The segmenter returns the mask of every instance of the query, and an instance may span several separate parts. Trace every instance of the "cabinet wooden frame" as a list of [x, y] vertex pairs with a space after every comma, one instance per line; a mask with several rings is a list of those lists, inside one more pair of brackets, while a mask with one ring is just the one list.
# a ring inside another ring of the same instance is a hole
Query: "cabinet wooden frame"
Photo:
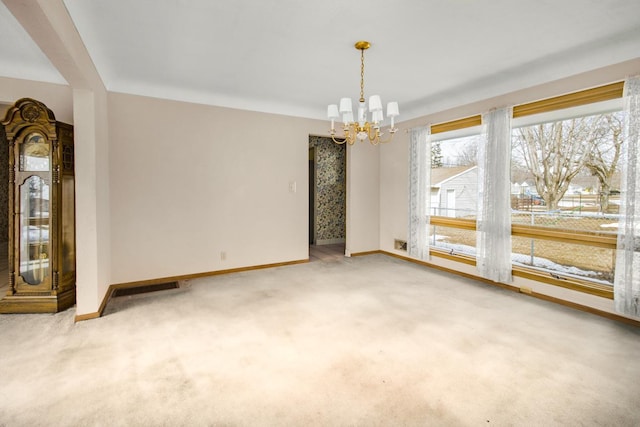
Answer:
[[[73, 126], [55, 121], [54, 113], [41, 102], [28, 98], [19, 99], [9, 110], [3, 122], [6, 136], [6, 147], [9, 151], [9, 189], [8, 206], [9, 246], [8, 250], [9, 288], [6, 295], [0, 302], [0, 313], [58, 312], [75, 304], [75, 230], [74, 153]], [[40, 193], [37, 199], [32, 198], [33, 187], [38, 186]], [[37, 230], [38, 238], [33, 244], [30, 237], [33, 230]], [[29, 163], [35, 156], [41, 163], [35, 166]], [[32, 147], [38, 152], [37, 156], [28, 153]], [[39, 261], [40, 267], [30, 267]], [[37, 206], [33, 207], [31, 202], [36, 200]]]

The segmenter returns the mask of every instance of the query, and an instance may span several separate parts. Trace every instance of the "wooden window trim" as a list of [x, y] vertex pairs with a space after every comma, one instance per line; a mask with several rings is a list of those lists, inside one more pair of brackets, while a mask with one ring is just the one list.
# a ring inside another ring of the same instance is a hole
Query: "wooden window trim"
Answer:
[[457, 219], [448, 217], [432, 216], [430, 218], [430, 224], [433, 225], [449, 227], [463, 229], [472, 230], [476, 231], [476, 221], [471, 219]]
[[[513, 118], [521, 117], [553, 111], [621, 98], [623, 96], [624, 82], [622, 81], [593, 88], [528, 103], [517, 105], [513, 107]], [[481, 125], [481, 115], [476, 115], [464, 118], [437, 124], [431, 126], [431, 134], [435, 134], [450, 131], [463, 129], [475, 126]]]
[[511, 236], [541, 239], [564, 242], [572, 244], [577, 244], [615, 250], [617, 246], [617, 235], [585, 231], [556, 229], [544, 227], [527, 225], [512, 225]]
[[[607, 249], [616, 249], [617, 245], [617, 236], [609, 233], [603, 233], [575, 230], [556, 229], [546, 227], [516, 224], [511, 227], [511, 236], [549, 240], [589, 246], [595, 246]], [[469, 219], [459, 219], [446, 217], [432, 216], [430, 220], [431, 225], [471, 230], [476, 230], [476, 221]]]
[[[614, 235], [604, 235], [596, 233], [570, 230], [559, 230], [541, 227], [521, 225], [512, 225], [512, 236], [534, 238], [576, 244], [601, 247], [615, 250], [617, 241]], [[514, 276], [520, 277], [573, 290], [610, 299], [613, 299], [613, 287], [585, 280], [578, 279], [571, 277], [565, 277], [560, 274], [545, 273], [537, 270], [519, 266], [515, 266], [511, 271]], [[445, 217], [433, 217], [430, 218], [430, 225], [449, 227], [476, 231], [476, 221], [467, 219], [457, 219]], [[443, 250], [436, 248], [430, 248], [430, 255], [475, 266], [476, 262], [475, 257]]]
[[[541, 272], [537, 270], [519, 266], [514, 266], [512, 269], [513, 276], [527, 279], [568, 289], [613, 300], [613, 287], [601, 284], [578, 279], [565, 277], [558, 275], [553, 276], [549, 273]], [[429, 255], [462, 263], [473, 266], [476, 266], [476, 259], [470, 255], [452, 253], [437, 249], [432, 248]]]
[[481, 124], [481, 115], [473, 115], [475, 116], [468, 117], [434, 125], [431, 126], [431, 134], [441, 133], [456, 130], [482, 125]]
[[623, 95], [624, 82], [618, 82], [610, 84], [542, 100], [525, 104], [518, 105], [513, 107], [513, 118], [521, 117], [563, 109], [574, 107], [621, 98]]

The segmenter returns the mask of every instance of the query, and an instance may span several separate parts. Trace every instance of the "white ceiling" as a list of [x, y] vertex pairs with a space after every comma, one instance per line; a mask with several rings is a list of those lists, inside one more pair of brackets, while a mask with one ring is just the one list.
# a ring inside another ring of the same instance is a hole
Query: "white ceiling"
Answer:
[[6, 77], [62, 84], [67, 84], [64, 79], [17, 21], [2, 2], [0, 3], [0, 77]]
[[[640, 57], [640, 1], [636, 0], [330, 0], [315, 1], [287, 0], [63, 0], [108, 90], [313, 118], [325, 118], [327, 104], [336, 103], [342, 95], [357, 99], [359, 92], [360, 57], [353, 44], [363, 38], [373, 45], [365, 54], [365, 95], [380, 94], [385, 101], [398, 100], [403, 120], [635, 58]], [[60, 83], [64, 80], [4, 6], [0, 3], [0, 75]]]

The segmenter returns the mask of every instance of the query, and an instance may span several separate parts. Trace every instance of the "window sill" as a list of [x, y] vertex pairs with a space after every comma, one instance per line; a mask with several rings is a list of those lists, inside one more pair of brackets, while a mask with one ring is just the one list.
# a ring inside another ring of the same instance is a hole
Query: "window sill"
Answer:
[[[595, 283], [585, 280], [579, 280], [572, 277], [571, 278], [560, 275], [551, 275], [551, 273], [544, 273], [534, 269], [530, 269], [525, 267], [517, 266], [512, 269], [513, 276], [519, 277], [576, 291], [609, 299], [613, 299], [613, 289], [611, 286]], [[475, 257], [463, 254], [458, 254], [437, 249], [431, 248], [430, 255], [436, 257], [451, 260], [469, 265], [476, 266], [476, 261]]]

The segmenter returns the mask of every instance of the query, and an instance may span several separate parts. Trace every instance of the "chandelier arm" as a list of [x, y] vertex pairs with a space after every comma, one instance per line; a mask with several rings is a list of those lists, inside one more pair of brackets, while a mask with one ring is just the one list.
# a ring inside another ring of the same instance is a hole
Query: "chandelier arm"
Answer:
[[[377, 140], [379, 139], [381, 134], [380, 133], [379, 129], [374, 128], [373, 126], [369, 126], [368, 133], [368, 137], [371, 142], [374, 143], [373, 141]], [[372, 135], [371, 131], [374, 131], [373, 135]]]
[[342, 141], [336, 140], [334, 135], [332, 132], [331, 137], [334, 143], [341, 145], [347, 142], [347, 138], [344, 138]]
[[378, 138], [379, 143], [386, 143], [391, 142], [394, 136], [398, 129], [397, 128], [395, 129], [391, 129], [390, 131], [389, 138], [385, 140], [381, 139], [383, 138]]
[[343, 128], [344, 137], [337, 137], [343, 140], [341, 141], [335, 138], [336, 134], [335, 130], [331, 130], [330, 135], [333, 141], [337, 144], [343, 145], [346, 141], [349, 145], [353, 145], [356, 139], [356, 134], [353, 123], [352, 125], [345, 125]]

